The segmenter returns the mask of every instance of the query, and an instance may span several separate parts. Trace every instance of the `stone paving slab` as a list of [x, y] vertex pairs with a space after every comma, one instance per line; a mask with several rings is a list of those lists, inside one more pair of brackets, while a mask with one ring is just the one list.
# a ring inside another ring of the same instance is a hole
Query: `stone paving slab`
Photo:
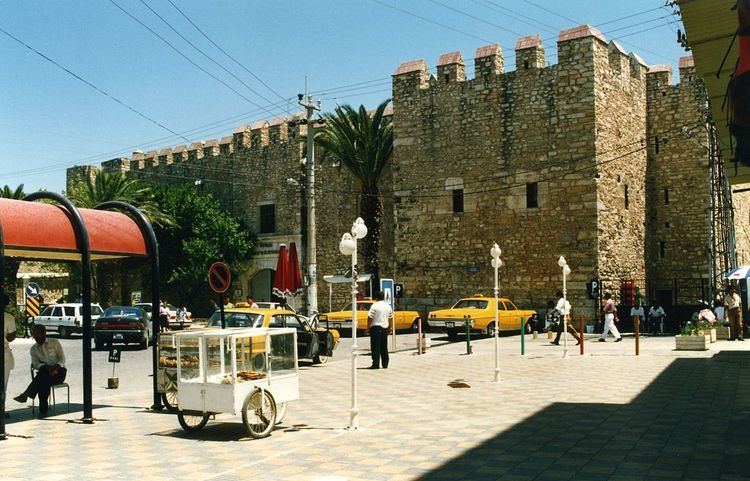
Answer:
[[[251, 440], [246, 434], [239, 416], [219, 415], [198, 434], [186, 435], [172, 414], [150, 412], [150, 378], [128, 379], [129, 387], [122, 391], [96, 391], [94, 416], [103, 420], [91, 425], [72, 423], [81, 413], [62, 414], [45, 420], [25, 419], [27, 408], [13, 409], [15, 421], [8, 425], [9, 440], [0, 443], [0, 476], [4, 479], [95, 480], [247, 479], [325, 481], [464, 479], [468, 480], [659, 479], [750, 480], [750, 373], [750, 343], [719, 342], [706, 352], [673, 352], [674, 338], [646, 338], [641, 340], [641, 356], [635, 358], [632, 338], [620, 343], [586, 343], [587, 355], [580, 356], [571, 342], [568, 359], [562, 359], [562, 348], [549, 345], [546, 339], [527, 339], [527, 355], [521, 358], [518, 337], [501, 338], [501, 383], [491, 383], [495, 358], [492, 339], [474, 341], [474, 355], [464, 356], [465, 344], [447, 344], [418, 357], [411, 352], [394, 353], [389, 370], [358, 370], [361, 429], [347, 431], [350, 392], [350, 362], [303, 367], [300, 380], [301, 400], [290, 403], [286, 419], [267, 440]], [[452, 390], [447, 383], [461, 378], [470, 388]], [[40, 445], [45, 446], [45, 456], [29, 456]], [[71, 393], [74, 402], [80, 402], [78, 390]], [[365, 356], [359, 366], [370, 365]]]

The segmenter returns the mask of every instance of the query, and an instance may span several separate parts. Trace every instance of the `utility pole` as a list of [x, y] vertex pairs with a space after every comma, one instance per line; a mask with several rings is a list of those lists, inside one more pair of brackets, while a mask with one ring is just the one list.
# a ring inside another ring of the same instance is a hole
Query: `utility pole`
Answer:
[[299, 105], [306, 109], [306, 118], [300, 122], [307, 125], [307, 149], [305, 166], [306, 170], [305, 189], [307, 201], [307, 245], [306, 253], [308, 282], [307, 293], [308, 315], [311, 317], [318, 312], [317, 291], [316, 239], [315, 194], [315, 169], [314, 146], [314, 122], [313, 117], [316, 111], [320, 111], [320, 102], [313, 103], [311, 94], [298, 94]]

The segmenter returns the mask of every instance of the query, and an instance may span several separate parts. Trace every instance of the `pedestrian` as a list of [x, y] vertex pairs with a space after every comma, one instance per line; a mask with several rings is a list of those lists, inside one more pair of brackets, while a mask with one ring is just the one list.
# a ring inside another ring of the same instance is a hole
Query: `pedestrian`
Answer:
[[376, 293], [377, 302], [373, 303], [368, 312], [368, 328], [370, 332], [370, 337], [372, 364], [368, 369], [379, 369], [381, 362], [384, 369], [387, 369], [389, 364], [389, 355], [387, 345], [388, 334], [392, 332], [393, 312], [390, 305], [383, 300], [383, 292]]
[[724, 299], [725, 313], [729, 320], [730, 324], [730, 340], [736, 340], [743, 341], [743, 326], [741, 308], [741, 297], [736, 293], [734, 285], [729, 284], [726, 289], [726, 294]]
[[169, 313], [168, 306], [166, 298], [162, 298], [159, 307], [159, 326], [160, 332], [168, 331], [169, 326]]
[[32, 331], [36, 343], [32, 346], [30, 351], [32, 366], [37, 372], [32, 381], [24, 392], [13, 398], [20, 403], [25, 403], [28, 397], [34, 399], [38, 394], [39, 408], [39, 418], [47, 417], [48, 407], [48, 402], [51, 386], [62, 383], [65, 379], [67, 371], [65, 367], [65, 356], [60, 342], [56, 339], [46, 338], [46, 329], [44, 325], [35, 324]]
[[[15, 318], [5, 310], [9, 303], [9, 297], [0, 289], [0, 309], [4, 314], [4, 329], [3, 333], [4, 353], [4, 385], [1, 402], [4, 408], [6, 397], [10, 371], [14, 368], [14, 358], [9, 343], [16, 339], [16, 329]], [[5, 413], [5, 419], [11, 416], [3, 409]]]
[[224, 309], [228, 309], [236, 307], [230, 302], [230, 300], [228, 296], [223, 296]]
[[651, 332], [655, 333], [659, 332], [663, 334], [663, 324], [666, 313], [657, 301], [651, 307], [648, 314], [649, 318], [650, 330]]
[[216, 311], [218, 308], [216, 301], [212, 298], [209, 298], [209, 306], [212, 313]]
[[631, 307], [630, 315], [633, 323], [634, 331], [637, 324], [639, 332], [641, 327], [641, 326], [645, 326], [643, 322], [645, 319], [645, 314], [643, 306], [641, 304], [641, 300], [642, 296], [635, 296], [635, 303], [633, 307]]
[[605, 296], [606, 301], [603, 309], [604, 315], [604, 326], [602, 334], [598, 342], [605, 342], [608, 334], [610, 330], [615, 337], [615, 342], [619, 342], [622, 341], [622, 337], [617, 328], [615, 323], [617, 322], [617, 311], [615, 303], [610, 293], [606, 291]]
[[558, 317], [558, 323], [557, 334], [554, 340], [550, 344], [558, 345], [563, 332], [566, 330], [566, 323], [567, 325], [567, 330], [576, 340], [578, 346], [580, 343], [580, 339], [579, 334], [572, 325], [568, 325], [568, 320], [571, 309], [571, 305], [559, 290], [556, 294], [558, 299], [557, 303], [555, 307], [555, 312]]
[[256, 308], [260, 307], [258, 305], [254, 300], [252, 296], [253, 295], [247, 295], [246, 299], [246, 303], [248, 308]]

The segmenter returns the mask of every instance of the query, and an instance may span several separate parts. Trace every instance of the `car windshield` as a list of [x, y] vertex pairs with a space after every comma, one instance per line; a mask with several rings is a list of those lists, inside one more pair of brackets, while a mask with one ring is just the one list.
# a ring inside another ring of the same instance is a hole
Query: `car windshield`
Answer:
[[484, 300], [470, 299], [461, 299], [451, 308], [456, 309], [486, 309], [488, 305], [488, 301]]
[[[262, 314], [254, 313], [225, 312], [225, 323], [226, 327], [261, 327], [263, 316]], [[209, 319], [207, 323], [207, 327], [221, 327], [220, 311], [215, 311]]]
[[[366, 302], [362, 301], [364, 302], [358, 302], [357, 305], [357, 310], [360, 311], [365, 311], [365, 310], [369, 311], [370, 308], [372, 303], [370, 302]], [[350, 303], [340, 310], [345, 311], [351, 311], [352, 309], [352, 304]]]
[[142, 312], [140, 308], [133, 307], [129, 307], [115, 306], [106, 309], [103, 314], [103, 317], [131, 317], [136, 318], [142, 316]]

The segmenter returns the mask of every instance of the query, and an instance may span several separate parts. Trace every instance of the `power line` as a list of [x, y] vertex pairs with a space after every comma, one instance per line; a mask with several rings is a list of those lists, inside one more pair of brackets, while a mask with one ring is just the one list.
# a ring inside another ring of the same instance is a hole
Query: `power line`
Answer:
[[506, 32], [511, 33], [519, 37], [524, 35], [496, 24], [486, 20], [453, 7], [445, 4], [436, 0], [429, 0], [430, 2], [475, 20], [480, 22], [494, 27], [498, 29]]
[[[251, 87], [235, 74], [229, 70], [206, 53], [187, 38], [176, 29], [162, 16], [157, 12], [144, 0], [140, 0], [141, 3], [167, 26], [171, 30], [194, 49], [211, 62], [227, 73], [253, 93], [265, 101], [270, 103], [271, 101]], [[285, 111], [291, 115], [291, 113], [287, 110]]]
[[257, 80], [270, 91], [283, 100], [287, 100], [242, 63], [241, 63], [226, 51], [214, 41], [194, 22], [171, 0], [167, 0], [187, 21], [213, 45], [226, 56], [236, 64]]
[[[196, 68], [223, 85], [237, 95], [253, 105], [257, 107], [262, 108], [259, 104], [244, 95], [225, 82], [221, 79], [217, 77], [195, 62], [183, 53], [171, 43], [151, 28], [122, 7], [113, 0], [108, 0], [129, 17], [162, 41], [170, 48]], [[273, 115], [270, 111], [269, 114]]]
[[421, 20], [432, 24], [437, 25], [450, 30], [475, 39], [479, 40], [488, 44], [494, 43], [492, 41], [485, 39], [464, 31], [453, 27], [430, 19], [414, 13], [389, 4], [384, 2], [380, 0], [370, 0], [373, 2], [392, 9], [413, 17], [417, 18]]
[[41, 57], [64, 71], [75, 78], [102, 94], [131, 111], [143, 118], [176, 136], [186, 140], [189, 140], [157, 121], [117, 98], [62, 65], [29, 45], [0, 27], [0, 32], [1, 32], [26, 48]]

